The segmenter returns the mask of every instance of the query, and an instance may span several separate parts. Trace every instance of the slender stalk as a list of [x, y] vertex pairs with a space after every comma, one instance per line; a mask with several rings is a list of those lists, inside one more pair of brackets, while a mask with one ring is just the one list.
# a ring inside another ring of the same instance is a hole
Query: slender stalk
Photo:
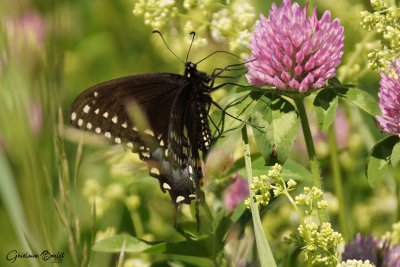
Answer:
[[[306, 245], [310, 243], [310, 239], [309, 234], [307, 230], [307, 228], [303, 215], [300, 210], [296, 204], [294, 200], [289, 193], [288, 193], [285, 189], [284, 194], [288, 199], [295, 210], [299, 218], [299, 219], [304, 231], [304, 237], [306, 241]], [[311, 261], [307, 261], [307, 266], [310, 267], [312, 266], [312, 262]]]
[[348, 217], [346, 213], [346, 206], [344, 200], [343, 188], [342, 184], [342, 180], [339, 161], [338, 156], [337, 144], [336, 140], [335, 123], [330, 126], [328, 134], [329, 138], [329, 144], [330, 162], [332, 170], [334, 186], [336, 195], [339, 205], [339, 221], [342, 233], [345, 240], [349, 240], [350, 236], [351, 236], [349, 226], [347, 222]]
[[391, 168], [391, 173], [395, 182], [395, 187], [396, 185], [395, 191], [397, 202], [397, 216], [396, 221], [400, 221], [400, 177], [399, 173], [400, 167], [395, 167]]
[[[287, 191], [284, 191], [284, 195], [286, 196], [293, 207], [299, 218], [301, 224], [304, 230], [305, 230], [307, 229], [303, 214], [302, 214], [300, 210], [296, 204], [295, 201]], [[307, 242], [311, 240], [310, 239], [307, 231], [306, 230], [304, 236], [307, 241]]]
[[[332, 172], [333, 179], [334, 183], [335, 193], [339, 203], [339, 221], [343, 236], [345, 240], [349, 240], [352, 235], [348, 221], [351, 216], [347, 216], [347, 209], [344, 200], [343, 190], [342, 175], [340, 170], [340, 166], [338, 158], [338, 153], [336, 143], [335, 123], [334, 121], [328, 131], [329, 141], [329, 145], [330, 161]], [[361, 54], [365, 51], [366, 45], [374, 35], [374, 33], [368, 33], [358, 45], [347, 62], [342, 68], [346, 68], [349, 69], [349, 66], [353, 66], [359, 59]], [[347, 79], [348, 73], [349, 72], [343, 71], [339, 77], [342, 82]], [[365, 124], [361, 122], [361, 129], [365, 128]], [[370, 136], [370, 132], [368, 130], [365, 136]], [[356, 110], [357, 114], [359, 115], [359, 110]], [[367, 68], [363, 69], [367, 71]], [[359, 75], [362, 76], [361, 72]]]
[[309, 0], [307, 4], [308, 4], [307, 13], [310, 17], [311, 16], [313, 12], [313, 0]]
[[400, 179], [396, 179], [396, 190], [397, 206], [397, 221], [400, 221], [400, 181], [397, 181]]
[[250, 148], [248, 139], [247, 126], [245, 125], [242, 129], [243, 148], [246, 170], [247, 177], [249, 184], [249, 188], [250, 204], [253, 221], [254, 231], [256, 242], [260, 266], [265, 267], [275, 267], [277, 266], [275, 261], [270, 247], [265, 235], [262, 225], [258, 208], [254, 201], [254, 194], [250, 188], [250, 185], [252, 181], [252, 172]]
[[[320, 173], [319, 163], [316, 155], [312, 137], [306, 112], [304, 104], [304, 98], [302, 97], [300, 98], [296, 98], [295, 100], [297, 108], [300, 118], [301, 122], [305, 141], [310, 162], [310, 167], [313, 179], [313, 185], [322, 190], [322, 181]], [[318, 212], [319, 216], [320, 224], [327, 222], [328, 218], [327, 214], [325, 209], [320, 209]]]

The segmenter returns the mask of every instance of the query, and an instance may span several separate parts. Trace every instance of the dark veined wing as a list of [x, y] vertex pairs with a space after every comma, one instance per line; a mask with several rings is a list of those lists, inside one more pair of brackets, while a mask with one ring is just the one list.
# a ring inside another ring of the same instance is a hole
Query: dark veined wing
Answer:
[[[161, 73], [131, 76], [117, 79], [102, 83], [88, 89], [78, 96], [72, 105], [71, 116], [72, 125], [80, 129], [85, 129], [105, 137], [118, 144], [123, 143], [139, 154], [140, 158], [147, 163], [150, 175], [158, 179], [163, 192], [169, 191], [173, 202], [177, 204], [181, 203], [180, 192], [181, 185], [180, 176], [171, 169], [168, 151], [169, 129], [169, 121], [173, 105], [178, 94], [185, 85], [185, 78], [179, 74]], [[147, 129], [140, 129], [132, 123], [127, 110], [132, 102], [138, 105], [146, 117], [149, 124]]]
[[128, 146], [134, 147], [130, 142], [139, 142], [139, 135], [137, 127], [131, 122], [127, 109], [132, 103], [138, 104], [148, 120], [149, 124], [149, 129], [145, 129], [147, 134], [158, 137], [161, 135], [162, 140], [167, 141], [168, 124], [173, 102], [180, 87], [182, 82], [183, 76], [177, 74], [163, 73], [156, 73], [131, 76], [120, 78], [99, 84], [88, 89], [78, 96], [72, 105], [71, 116], [72, 125], [81, 129], [85, 129], [103, 135], [107, 138], [116, 143], [126, 142]]
[[174, 179], [170, 182], [175, 185], [171, 196], [178, 203], [188, 203], [195, 198], [201, 202], [205, 198], [201, 188], [203, 176], [200, 161], [199, 150], [206, 151], [210, 143], [210, 139], [207, 116], [208, 112], [209, 98], [204, 99], [195, 94], [197, 90], [196, 86], [205, 86], [202, 84], [186, 83], [178, 93], [173, 106], [170, 117], [168, 144], [168, 154], [170, 168], [173, 175], [169, 178]]

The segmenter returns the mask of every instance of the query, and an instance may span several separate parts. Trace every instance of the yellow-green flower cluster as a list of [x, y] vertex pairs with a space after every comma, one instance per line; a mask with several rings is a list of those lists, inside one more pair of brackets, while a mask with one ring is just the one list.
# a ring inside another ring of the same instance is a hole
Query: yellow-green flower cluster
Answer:
[[310, 215], [316, 207], [317, 211], [318, 210], [324, 209], [328, 207], [328, 203], [324, 200], [323, 199], [323, 191], [320, 189], [316, 187], [308, 188], [310, 187], [304, 187], [304, 193], [299, 195], [295, 197], [295, 204], [303, 208], [304, 212], [306, 215]]
[[371, 4], [375, 12], [362, 11], [361, 14], [362, 19], [361, 23], [363, 27], [369, 31], [374, 31], [381, 34], [381, 47], [372, 51], [368, 54], [369, 62], [369, 68], [377, 70], [387, 70], [390, 62], [394, 61], [400, 55], [400, 8], [393, 7], [388, 5], [385, 0], [371, 0]]
[[146, 25], [150, 25], [153, 29], [158, 29], [165, 25], [166, 22], [177, 15], [178, 11], [177, 9], [175, 0], [138, 0], [135, 4], [133, 12], [136, 15], [144, 15], [144, 21]]
[[[253, 177], [252, 182], [250, 185], [250, 189], [253, 193], [255, 202], [260, 205], [264, 206], [268, 205], [271, 198], [271, 189], [275, 197], [277, 197], [287, 192], [292, 191], [295, 187], [297, 183], [291, 179], [286, 183], [282, 176], [281, 177], [282, 166], [276, 163], [269, 171], [267, 175], [262, 175], [258, 177]], [[250, 199], [246, 199], [245, 203], [247, 207], [250, 207]]]
[[313, 222], [312, 222], [305, 225], [306, 229], [303, 228], [303, 225], [300, 225], [298, 229], [300, 236], [303, 240], [305, 244], [304, 250], [306, 259], [307, 262], [311, 262], [313, 266], [320, 264], [324, 266], [336, 266], [338, 262], [338, 248], [343, 241], [343, 238], [341, 234], [333, 230], [330, 223], [324, 223], [320, 226]]
[[106, 212], [108, 208], [112, 207], [113, 204], [117, 202], [122, 202], [131, 210], [137, 209], [140, 204], [140, 200], [139, 196], [134, 195], [128, 196], [124, 189], [123, 183], [116, 181], [112, 183], [107, 185], [103, 185], [99, 183], [96, 179], [87, 179], [84, 184], [83, 190], [83, 194], [92, 208], [95, 208], [97, 217], [102, 217]]
[[234, 52], [240, 51], [247, 48], [250, 41], [250, 31], [253, 24], [254, 26], [255, 16], [255, 9], [250, 3], [242, 1], [232, 1], [231, 5], [225, 7], [212, 15], [211, 28], [211, 32], [213, 39], [218, 40], [223, 40], [227, 39], [229, 44], [230, 50]]
[[248, 51], [248, 45], [250, 38], [250, 32], [255, 21], [256, 12], [251, 2], [236, 0], [229, 1], [225, 4], [209, 0], [184, 0], [181, 8], [177, 8], [178, 4], [176, 0], [153, 0], [149, 1], [141, 0], [136, 0], [133, 12], [136, 15], [144, 15], [145, 25], [149, 25], [153, 28], [165, 32], [173, 32], [185, 35], [193, 31], [197, 32], [197, 37], [195, 41], [197, 46], [210, 43], [218, 45], [224, 44], [228, 44], [231, 52], [241, 52]]
[[[259, 177], [253, 177], [252, 182], [250, 186], [250, 190], [254, 193], [254, 199], [257, 204], [264, 206], [268, 205], [269, 201], [270, 201], [271, 195], [270, 191], [271, 189], [271, 185], [269, 179], [266, 175], [262, 175]], [[245, 203], [248, 208], [250, 208], [250, 199], [245, 199]]]
[[382, 239], [389, 241], [389, 243], [393, 245], [396, 244], [400, 244], [400, 222], [398, 222], [392, 225], [392, 231], [390, 232], [385, 233], [385, 234]]
[[344, 261], [337, 265], [337, 267], [375, 267], [374, 263], [373, 265], [369, 260], [364, 261], [360, 260], [346, 260], [348, 261]]

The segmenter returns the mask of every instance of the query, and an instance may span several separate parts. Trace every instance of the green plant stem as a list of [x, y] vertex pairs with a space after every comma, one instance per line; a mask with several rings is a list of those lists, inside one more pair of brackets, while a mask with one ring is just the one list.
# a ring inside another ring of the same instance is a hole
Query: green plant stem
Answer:
[[308, 6], [307, 11], [308, 16], [311, 16], [313, 12], [313, 0], [309, 0], [308, 2]]
[[391, 169], [391, 173], [395, 182], [395, 187], [396, 185], [395, 191], [397, 202], [397, 216], [396, 221], [400, 221], [400, 177], [399, 173], [400, 167], [392, 167], [394, 168], [389, 168]]
[[[304, 104], [304, 98], [303, 97], [295, 99], [297, 108], [300, 118], [301, 122], [305, 141], [310, 162], [310, 167], [313, 179], [313, 185], [318, 188], [322, 190], [322, 181], [320, 173], [319, 163], [316, 155], [312, 137], [310, 128]], [[321, 224], [328, 221], [326, 210], [324, 209], [319, 209], [318, 211], [320, 223]]]
[[400, 219], [400, 183], [397, 179], [396, 181], [396, 190], [397, 206], [397, 221], [399, 221]]
[[[283, 193], [288, 199], [292, 205], [296, 212], [299, 218], [299, 219], [304, 231], [304, 237], [306, 241], [306, 244], [312, 243], [310, 241], [309, 234], [307, 230], [307, 228], [303, 215], [300, 210], [296, 204], [294, 200], [291, 196], [288, 191], [285, 190]], [[307, 266], [311, 267], [312, 266], [312, 262], [311, 261], [307, 261]]]
[[[300, 210], [296, 204], [294, 200], [291, 196], [287, 191], [284, 191], [283, 194], [287, 197], [289, 201], [292, 205], [299, 218], [301, 224], [304, 230], [306, 230], [307, 229], [305, 221], [303, 215]], [[305, 231], [305, 238], [307, 242], [310, 241], [309, 236], [307, 231]]]
[[336, 137], [335, 124], [334, 123], [330, 126], [328, 134], [329, 140], [329, 145], [330, 161], [332, 172], [335, 191], [335, 194], [338, 200], [339, 206], [339, 221], [342, 233], [345, 240], [349, 240], [350, 236], [351, 236], [349, 226], [347, 222], [347, 218], [349, 218], [346, 213], [347, 213], [346, 206], [344, 200], [343, 187], [341, 174], [339, 160], [338, 156], [337, 143]]
[[[342, 233], [345, 240], [349, 240], [352, 235], [349, 222], [349, 217], [351, 220], [351, 216], [348, 216], [346, 206], [344, 201], [343, 186], [342, 180], [343, 182], [342, 174], [340, 170], [340, 164], [338, 158], [338, 153], [336, 141], [335, 123], [334, 121], [328, 131], [329, 141], [329, 145], [330, 161], [334, 183], [335, 193], [339, 203], [339, 221]], [[375, 34], [370, 32], [359, 42], [351, 56], [347, 62], [342, 68], [347, 68], [347, 70], [357, 62], [365, 51], [366, 45], [372, 38]], [[348, 72], [344, 71], [339, 75], [339, 79], [343, 82], [345, 81], [348, 75]], [[366, 129], [365, 125], [362, 121], [361, 125], [361, 129]], [[362, 76], [363, 74], [368, 68], [364, 68], [364, 70], [358, 75]], [[371, 136], [370, 135], [369, 131], [366, 132], [367, 136]], [[356, 110], [357, 114], [359, 115], [359, 110]]]
[[250, 204], [253, 221], [254, 228], [254, 232], [255, 236], [260, 266], [265, 267], [275, 267], [277, 266], [272, 253], [271, 249], [267, 240], [263, 229], [259, 212], [258, 208], [254, 201], [254, 193], [250, 190], [250, 185], [252, 182], [252, 172], [250, 148], [248, 139], [247, 126], [245, 125], [242, 129], [243, 148], [247, 178], [249, 183], [249, 190]]

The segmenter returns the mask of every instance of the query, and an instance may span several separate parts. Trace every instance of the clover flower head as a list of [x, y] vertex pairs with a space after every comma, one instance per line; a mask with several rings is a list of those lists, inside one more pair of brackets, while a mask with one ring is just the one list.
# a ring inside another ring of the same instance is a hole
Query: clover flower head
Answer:
[[365, 237], [358, 233], [355, 238], [355, 239], [346, 244], [342, 255], [342, 260], [346, 261], [351, 259], [358, 260], [368, 260], [372, 263], [376, 265], [378, 262], [379, 240], [371, 236]]
[[224, 202], [226, 207], [228, 211], [233, 211], [240, 202], [248, 197], [249, 193], [248, 185], [248, 181], [247, 180], [242, 178], [243, 177], [237, 177], [234, 183], [230, 185], [226, 193], [224, 198]]
[[392, 77], [384, 72], [381, 73], [380, 89], [379, 96], [379, 106], [382, 112], [382, 116], [377, 116], [377, 120], [380, 125], [381, 129], [385, 132], [391, 134], [400, 135], [400, 74], [400, 57], [392, 64]]
[[344, 40], [344, 30], [337, 19], [332, 21], [330, 11], [325, 11], [319, 21], [315, 9], [311, 16], [307, 16], [306, 7], [302, 8], [296, 3], [291, 4], [291, 0], [284, 0], [281, 6], [273, 5], [268, 19], [261, 14], [260, 19], [256, 24], [255, 31], [252, 35], [250, 45], [251, 55], [247, 64], [248, 70], [246, 77], [249, 83], [256, 85], [266, 85], [273, 86], [283, 90], [296, 90], [303, 92], [322, 87], [328, 79], [334, 76], [343, 54]]
[[383, 262], [382, 266], [385, 267], [400, 267], [400, 245], [396, 245], [386, 250], [383, 254]]

